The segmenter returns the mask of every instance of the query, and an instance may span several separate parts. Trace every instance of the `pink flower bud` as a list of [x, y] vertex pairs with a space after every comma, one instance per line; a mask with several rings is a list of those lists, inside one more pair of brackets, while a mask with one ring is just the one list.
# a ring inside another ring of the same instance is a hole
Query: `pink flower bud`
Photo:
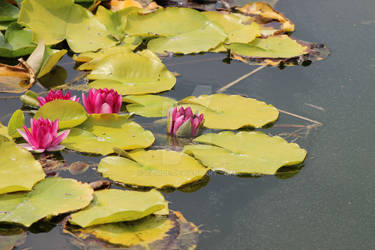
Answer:
[[168, 115], [168, 133], [175, 136], [182, 137], [194, 137], [198, 135], [200, 129], [203, 125], [204, 119], [204, 114], [197, 115], [199, 114], [193, 114], [192, 110], [189, 106], [185, 109], [182, 107], [178, 108], [176, 107], [169, 110]]

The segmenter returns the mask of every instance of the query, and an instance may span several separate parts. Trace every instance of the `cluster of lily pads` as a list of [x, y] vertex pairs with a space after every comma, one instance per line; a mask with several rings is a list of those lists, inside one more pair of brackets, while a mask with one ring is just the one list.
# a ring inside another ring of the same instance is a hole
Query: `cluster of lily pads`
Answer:
[[[66, 52], [51, 48], [65, 39], [71, 51], [76, 53], [73, 58], [79, 65], [78, 70], [87, 71], [89, 93], [79, 98], [61, 90], [51, 91], [46, 97], [29, 91], [21, 99], [28, 105], [37, 109], [31, 121], [31, 129], [27, 128], [23, 111], [17, 110], [12, 116], [7, 127], [0, 125], [0, 151], [1, 157], [0, 172], [0, 222], [13, 223], [27, 227], [43, 218], [67, 213], [71, 213], [64, 230], [79, 239], [98, 238], [103, 247], [107, 243], [128, 246], [138, 245], [162, 248], [163, 240], [167, 238], [172, 249], [193, 248], [196, 244], [197, 227], [186, 221], [180, 213], [170, 210], [162, 194], [155, 189], [178, 188], [201, 181], [210, 170], [236, 175], [274, 175], [281, 167], [302, 164], [307, 152], [295, 143], [289, 143], [281, 137], [268, 135], [259, 131], [236, 130], [248, 127], [261, 128], [275, 122], [279, 115], [278, 109], [264, 102], [238, 95], [216, 94], [186, 97], [180, 101], [154, 94], [172, 89], [176, 82], [174, 74], [168, 70], [159, 57], [170, 54], [185, 54], [205, 52], [219, 53], [229, 51], [232, 58], [247, 62], [276, 65], [313, 57], [320, 59], [318, 50], [312, 44], [295, 40], [287, 34], [294, 30], [294, 23], [268, 5], [260, 2], [250, 3], [242, 7], [219, 11], [202, 11], [186, 8], [164, 8], [155, 4], [146, 6], [134, 3], [123, 9], [112, 11], [100, 5], [94, 13], [70, 0], [52, 1], [44, 0], [24, 0], [15, 23], [1, 26], [6, 30], [3, 40], [5, 56], [16, 57], [31, 53], [38, 42], [47, 44], [39, 61], [39, 70], [34, 70], [34, 76], [46, 75]], [[29, 143], [23, 146], [34, 152], [61, 150], [64, 146], [67, 150], [106, 156], [99, 161], [97, 170], [104, 177], [128, 187], [149, 187], [149, 191], [140, 191], [109, 189], [94, 191], [90, 185], [72, 179], [56, 177], [47, 178], [39, 161], [20, 144], [21, 136]], [[131, 119], [134, 115], [157, 118], [168, 118], [164, 129], [171, 139], [180, 136], [193, 137], [183, 147], [181, 151], [147, 149], [156, 141], [153, 133]], [[27, 43], [15, 48], [13, 39], [24, 39], [14, 32], [16, 26], [18, 33], [27, 34], [32, 50]], [[218, 132], [199, 134], [202, 127], [214, 130], [223, 130]], [[193, 235], [188, 245], [182, 236], [185, 231]], [[48, 51], [53, 51], [57, 56], [51, 57]], [[174, 234], [175, 228], [180, 234]]]

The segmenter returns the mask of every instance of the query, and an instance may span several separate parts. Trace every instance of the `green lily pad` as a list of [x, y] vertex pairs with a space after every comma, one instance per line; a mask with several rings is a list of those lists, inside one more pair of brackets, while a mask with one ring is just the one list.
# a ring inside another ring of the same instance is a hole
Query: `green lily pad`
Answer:
[[59, 120], [59, 129], [67, 128], [71, 128], [79, 125], [83, 123], [87, 118], [87, 114], [83, 106], [75, 101], [67, 100], [54, 100], [43, 105], [37, 112], [34, 117], [35, 120], [41, 117], [45, 119], [47, 118], [53, 121], [57, 119]]
[[24, 125], [25, 123], [25, 119], [23, 111], [19, 109], [20, 110], [16, 110], [12, 115], [8, 123], [8, 134], [12, 137], [14, 138], [21, 137], [17, 131], [17, 129], [21, 129]]
[[187, 221], [180, 212], [171, 211], [171, 213], [167, 216], [156, 216], [152, 215], [139, 220], [131, 222], [113, 223], [77, 229], [70, 229], [74, 236], [80, 239], [80, 246], [84, 245], [88, 249], [112, 249], [116, 246], [121, 245], [128, 247], [130, 249], [195, 249], [197, 244], [200, 231], [193, 223]]
[[63, 145], [70, 149], [82, 152], [106, 155], [114, 152], [115, 147], [127, 150], [141, 148], [146, 148], [152, 145], [155, 139], [151, 132], [143, 129], [140, 125], [133, 121], [129, 120], [129, 116], [125, 115], [109, 114], [92, 114], [85, 122], [78, 127], [71, 129], [69, 136], [62, 142]]
[[227, 35], [227, 39], [226, 43], [248, 43], [252, 41], [257, 37], [260, 36], [260, 27], [255, 21], [250, 24], [244, 24], [239, 16], [232, 14], [223, 14], [219, 12], [215, 11], [210, 11], [208, 12], [203, 12], [204, 15], [211, 20], [221, 26]]
[[184, 147], [184, 152], [192, 155], [204, 165], [215, 171], [219, 171], [231, 174], [259, 174], [272, 175], [276, 173], [278, 169], [284, 166], [290, 166], [299, 164], [303, 162], [306, 156], [306, 150], [302, 149], [295, 143], [289, 143], [282, 138], [277, 136], [271, 137], [261, 132], [240, 132], [236, 134], [229, 131], [225, 131], [217, 134], [211, 133], [203, 135], [193, 141], [209, 145], [188, 145]]
[[154, 95], [141, 95], [139, 96], [129, 96], [123, 97], [123, 101], [130, 104], [126, 105], [126, 109], [131, 113], [134, 113], [141, 116], [148, 117], [163, 117], [167, 115], [168, 110], [172, 107], [177, 104], [177, 101], [171, 98], [167, 97], [160, 96]]
[[175, 85], [176, 79], [172, 73], [167, 70], [165, 66], [155, 54], [148, 50], [144, 50], [137, 53], [128, 52], [120, 53], [95, 60], [92, 61], [81, 66], [79, 69], [82, 70], [93, 69], [87, 77], [92, 80], [97, 80], [88, 85], [92, 88], [112, 88], [121, 94], [139, 94], [156, 93], [169, 90]]
[[198, 11], [193, 9], [187, 8], [181, 8], [172, 7], [168, 8], [160, 9], [154, 12], [148, 14], [136, 13], [129, 15], [127, 21], [126, 32], [133, 35], [148, 36], [153, 36], [157, 35], [164, 36], [174, 36], [200, 29], [206, 25], [211, 22], [207, 18]]
[[52, 49], [47, 47], [45, 50], [44, 59], [43, 57], [43, 62], [39, 71], [37, 77], [40, 78], [44, 76], [50, 72], [56, 65], [59, 61], [67, 52], [68, 51], [64, 49], [60, 50]]
[[22, 147], [19, 146], [12, 141], [8, 141], [0, 140], [0, 194], [19, 191], [26, 191], [31, 190], [34, 184], [43, 179], [44, 179], [45, 175], [41, 165], [38, 161], [35, 160], [32, 154]]
[[125, 8], [121, 10], [114, 12], [111, 11], [107, 9], [102, 6], [99, 6], [96, 12], [96, 18], [105, 25], [107, 29], [111, 34], [113, 36], [119, 41], [124, 39], [125, 35], [125, 30], [127, 23], [127, 16], [132, 13], [138, 13], [141, 9], [133, 7], [134, 8]]
[[167, 204], [162, 194], [156, 190], [152, 190], [147, 192], [143, 192], [113, 189], [108, 189], [106, 190], [96, 191], [95, 194], [93, 203], [88, 207], [83, 210], [71, 215], [70, 223], [85, 227], [96, 225], [116, 222], [129, 221], [140, 219], [164, 208]]
[[279, 35], [277, 36], [272, 36], [265, 38], [258, 38], [253, 41], [249, 43], [234, 43], [226, 46], [226, 48], [230, 49], [232, 54], [246, 57], [259, 58], [291, 58], [300, 56], [308, 53], [310, 50], [308, 47], [300, 43], [296, 40], [286, 35]]
[[76, 52], [94, 51], [101, 48], [111, 47], [115, 45], [117, 42], [111, 38], [109, 33], [104, 25], [100, 21], [96, 19], [90, 11], [77, 4], [74, 4], [74, 0], [62, 0], [58, 1], [42, 0], [24, 0], [22, 6], [18, 22], [33, 30], [33, 40], [37, 42], [43, 40], [47, 45], [56, 44], [66, 39], [71, 49]]
[[17, 20], [19, 13], [19, 8], [3, 0], [1, 1], [0, 2], [0, 21], [13, 21]]
[[215, 94], [211, 95], [202, 95], [198, 97], [190, 96], [178, 102], [185, 106], [190, 106], [195, 113], [198, 109], [199, 113], [203, 113], [205, 118], [204, 125], [205, 127], [213, 129], [229, 129], [233, 130], [248, 126], [258, 128], [262, 127], [277, 120], [279, 113], [277, 109], [271, 105], [251, 98], [248, 98], [237, 95]]
[[[122, 53], [130, 53], [132, 49], [125, 45], [119, 45], [114, 47], [102, 49], [97, 52], [85, 52], [78, 55], [73, 55], [73, 59], [78, 62], [82, 62], [85, 64], [80, 65], [79, 69], [82, 70], [91, 70], [95, 68], [96, 66], [96, 62], [106, 57], [111, 56]], [[95, 61], [91, 62], [90, 61], [94, 60], [95, 58]]]
[[102, 159], [99, 164], [98, 170], [102, 175], [115, 181], [130, 185], [153, 187], [160, 188], [173, 187], [177, 188], [184, 185], [197, 181], [204, 177], [208, 169], [204, 167], [197, 161], [193, 158], [183, 153], [179, 152], [163, 150], [151, 150], [147, 151], [141, 150], [138, 150], [127, 153], [131, 159], [114, 156], [110, 156]]
[[224, 41], [227, 37], [221, 27], [211, 22], [210, 22], [200, 28], [199, 29], [173, 36], [156, 38], [150, 41], [146, 47], [156, 53], [163, 54], [169, 52], [181, 54], [186, 54], [195, 53], [206, 52], [216, 47]]
[[32, 41], [32, 35], [31, 31], [24, 30], [18, 23], [13, 23], [8, 26], [4, 37], [2, 33], [0, 33], [0, 55], [3, 57], [18, 57], [30, 54], [35, 49], [36, 45]]
[[0, 205], [2, 212], [0, 215], [0, 222], [15, 223], [28, 227], [32, 225], [35, 222], [47, 216], [53, 216], [81, 209], [89, 205], [93, 197], [93, 190], [89, 184], [81, 183], [73, 179], [67, 179], [56, 177], [48, 178], [40, 182], [34, 187], [32, 191], [23, 193], [7, 194], [0, 196]]
[[7, 127], [0, 123], [0, 136], [5, 137], [0, 140], [1, 141], [5, 141], [3, 140], [7, 141], [4, 139], [11, 140], [13, 139], [11, 138], [13, 137], [9, 136], [8, 129]]

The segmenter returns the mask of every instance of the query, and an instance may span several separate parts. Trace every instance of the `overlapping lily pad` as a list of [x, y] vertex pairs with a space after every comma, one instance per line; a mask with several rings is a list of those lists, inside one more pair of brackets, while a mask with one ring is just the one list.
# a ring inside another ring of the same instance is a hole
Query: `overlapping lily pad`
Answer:
[[208, 169], [202, 166], [200, 163], [190, 156], [180, 152], [161, 150], [151, 150], [147, 151], [141, 150], [136, 150], [127, 154], [132, 159], [114, 156], [107, 157], [101, 160], [98, 167], [98, 171], [103, 174], [103, 176], [118, 182], [129, 185], [153, 187], [160, 188], [173, 187], [177, 188], [184, 185], [197, 181], [204, 177]]
[[127, 150], [141, 148], [146, 148], [152, 145], [154, 141], [154, 137], [150, 131], [144, 129], [138, 124], [130, 120], [128, 115], [106, 114], [92, 114], [85, 122], [78, 127], [71, 129], [69, 136], [61, 143], [69, 149], [70, 149], [82, 152], [106, 155], [114, 152], [115, 147]]
[[165, 66], [155, 54], [148, 50], [144, 50], [138, 53], [128, 52], [119, 53], [109, 56], [101, 57], [96, 60], [93, 60], [85, 64], [80, 67], [81, 70], [92, 70], [87, 79], [96, 80], [88, 85], [94, 88], [113, 88], [121, 94], [139, 94], [156, 93], [169, 90], [175, 85], [176, 79], [172, 72], [168, 71]]
[[18, 23], [13, 23], [8, 26], [4, 36], [0, 31], [0, 53], [1, 57], [18, 57], [30, 54], [34, 50], [36, 46], [32, 41], [32, 34], [30, 31], [23, 29]]
[[64, 213], [81, 209], [89, 205], [93, 197], [93, 191], [90, 185], [81, 183], [75, 180], [55, 177], [51, 178], [48, 178], [40, 182], [29, 192], [10, 194], [5, 194], [0, 196], [0, 205], [2, 212], [0, 215], [0, 222], [15, 223], [28, 227], [38, 220], [48, 216], [53, 216]]
[[43, 105], [34, 116], [34, 119], [41, 117], [45, 119], [47, 118], [53, 121], [57, 119], [59, 120], [59, 128], [61, 129], [65, 128], [69, 128], [77, 126], [81, 124], [86, 120], [88, 116], [83, 106], [75, 101], [67, 100], [54, 100]]
[[[42, 0], [24, 0], [22, 6], [18, 22], [33, 30], [33, 40], [38, 42], [44, 40], [47, 45], [58, 43], [66, 39], [71, 49], [75, 52], [94, 51], [101, 48], [111, 47], [118, 43], [110, 37], [110, 34], [102, 23], [95, 18], [91, 12], [79, 5], [75, 4], [73, 0], [62, 0], [58, 1]], [[34, 15], [37, 11], [38, 15]]]
[[310, 51], [308, 47], [302, 44], [286, 35], [282, 35], [278, 36], [272, 36], [265, 38], [258, 38], [251, 42], [247, 44], [243, 43], [235, 43], [225, 46], [230, 49], [232, 54], [246, 57], [259, 58], [291, 58], [301, 56], [308, 53]]
[[238, 95], [215, 94], [211, 95], [202, 95], [198, 97], [190, 96], [178, 102], [184, 105], [192, 107], [194, 112], [198, 110], [199, 112], [204, 114], [205, 121], [203, 126], [213, 129], [229, 129], [233, 130], [245, 127], [252, 127], [259, 128], [264, 126], [277, 120], [279, 112], [276, 108], [269, 104], [250, 98], [243, 97]]
[[226, 13], [222, 13], [215, 11], [210, 11], [208, 12], [203, 12], [204, 15], [221, 26], [227, 35], [226, 43], [248, 43], [252, 41], [257, 37], [260, 36], [260, 29], [259, 25], [255, 22], [250, 22], [249, 24], [243, 23], [241, 18], [237, 15]]
[[71, 215], [70, 223], [85, 227], [102, 224], [126, 221], [130, 221], [139, 219], [166, 208], [167, 204], [162, 194], [156, 190], [152, 190], [147, 192], [143, 192], [113, 189], [108, 189], [106, 190], [96, 191], [94, 197], [93, 203], [85, 209]]
[[172, 212], [167, 216], [156, 216], [152, 215], [140, 220], [132, 222], [114, 223], [89, 227], [87, 228], [76, 229], [68, 228], [73, 235], [79, 239], [79, 244], [80, 246], [84, 245], [87, 249], [112, 249], [116, 246], [121, 245], [131, 249], [195, 249], [198, 241], [198, 237], [200, 232], [197, 226], [189, 222], [178, 212]]
[[56, 65], [61, 58], [67, 53], [67, 50], [64, 49], [60, 50], [52, 49], [47, 47], [45, 50], [45, 53], [43, 58], [43, 62], [38, 73], [38, 78], [42, 77], [49, 73]]
[[193, 140], [207, 145], [188, 145], [184, 147], [184, 152], [194, 156], [203, 164], [213, 170], [233, 174], [261, 174], [272, 175], [276, 173], [278, 169], [284, 166], [296, 165], [302, 163], [306, 156], [306, 150], [302, 149], [295, 143], [289, 143], [282, 138], [277, 136], [271, 137], [261, 132], [239, 132], [236, 134], [229, 131], [225, 131], [218, 134], [211, 133], [203, 135]]
[[33, 155], [25, 149], [17, 145], [13, 141], [8, 141], [0, 140], [0, 194], [18, 191], [22, 191], [31, 190], [34, 184], [43, 179], [45, 176], [44, 172], [40, 163], [34, 159]]
[[134, 113], [141, 116], [148, 117], [161, 117], [165, 116], [170, 108], [177, 104], [177, 101], [171, 98], [167, 97], [160, 96], [154, 95], [140, 95], [138, 96], [129, 96], [123, 97], [123, 101], [131, 104], [125, 105], [128, 112]]

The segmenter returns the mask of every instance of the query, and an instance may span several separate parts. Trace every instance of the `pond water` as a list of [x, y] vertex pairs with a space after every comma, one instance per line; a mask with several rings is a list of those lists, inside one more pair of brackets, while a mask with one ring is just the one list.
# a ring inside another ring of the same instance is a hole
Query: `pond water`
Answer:
[[[176, 191], [165, 194], [171, 209], [179, 211], [190, 221], [200, 226], [202, 232], [197, 249], [375, 249], [375, 180], [375, 125], [375, 45], [375, 0], [318, 0], [312, 1], [280, 0], [275, 7], [296, 23], [296, 31], [293, 36], [306, 41], [325, 43], [331, 50], [331, 56], [321, 62], [315, 62], [308, 67], [266, 68], [230, 88], [226, 93], [244, 95], [271, 103], [278, 108], [321, 122], [322, 126], [300, 133], [300, 137], [290, 136], [289, 141], [296, 139], [300, 146], [307, 149], [308, 155], [303, 168], [292, 175], [269, 176], [256, 178], [229, 176], [211, 174], [208, 182], [195, 192]], [[239, 62], [223, 63], [224, 55], [216, 54], [168, 58], [164, 60], [169, 70], [180, 73], [174, 90], [163, 94], [179, 99], [187, 96], [214, 92], [221, 87], [255, 68]], [[24, 244], [15, 249], [77, 249], [70, 242], [70, 238], [63, 235], [59, 226], [40, 224], [33, 227]], [[154, 119], [135, 118], [156, 135], [157, 141], [154, 148], [165, 145], [164, 125], [153, 124]], [[7, 123], [10, 111], [23, 106], [18, 99], [0, 99], [0, 122]], [[101, 157], [90, 157], [75, 153], [63, 152], [62, 156], [68, 164], [78, 160], [97, 163]], [[282, 113], [276, 125], [285, 124], [309, 125], [308, 122]], [[67, 82], [79, 74], [72, 69], [72, 60], [66, 56], [59, 64], [68, 71]], [[74, 177], [83, 181], [102, 179], [93, 169]], [[275, 126], [264, 131], [273, 135], [281, 133], [292, 132], [297, 129]], [[72, 177], [68, 172], [61, 172], [59, 176]]]

